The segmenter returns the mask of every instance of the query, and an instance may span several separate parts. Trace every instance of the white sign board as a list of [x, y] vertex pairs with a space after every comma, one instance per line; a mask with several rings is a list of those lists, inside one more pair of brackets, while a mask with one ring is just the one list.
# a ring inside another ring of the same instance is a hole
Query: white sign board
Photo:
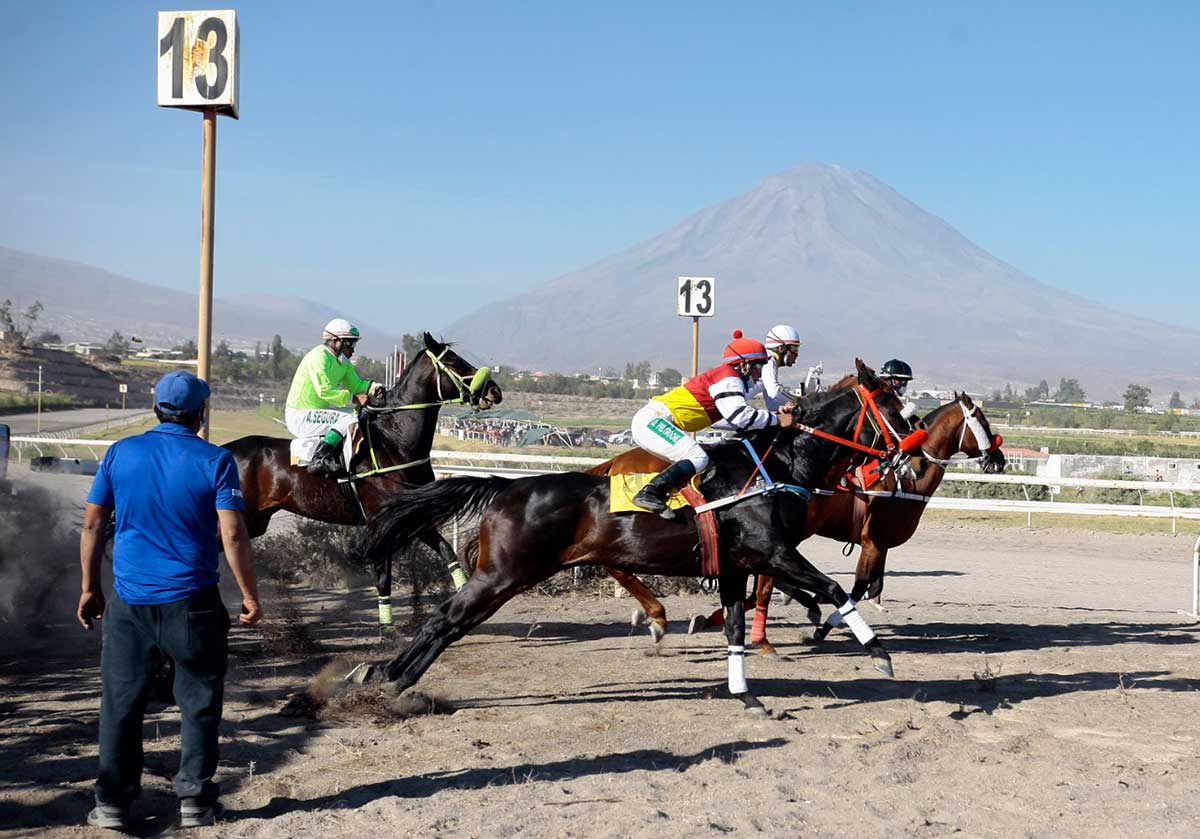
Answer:
[[119, 384], [119, 393], [124, 394], [128, 392], [128, 384]]
[[240, 38], [234, 9], [233, 10], [158, 12], [157, 73], [157, 104], [162, 107], [177, 107], [201, 111], [214, 106], [219, 113], [238, 118], [239, 67], [238, 63]]
[[677, 315], [687, 317], [712, 317], [715, 313], [715, 279], [710, 277], [678, 277], [677, 304]]

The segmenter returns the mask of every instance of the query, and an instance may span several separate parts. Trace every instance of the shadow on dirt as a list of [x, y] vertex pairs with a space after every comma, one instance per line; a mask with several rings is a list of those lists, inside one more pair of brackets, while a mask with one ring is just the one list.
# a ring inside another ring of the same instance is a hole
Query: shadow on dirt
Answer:
[[438, 792], [452, 790], [460, 791], [525, 784], [531, 782], [565, 782], [592, 775], [608, 775], [640, 771], [681, 772], [713, 759], [729, 765], [746, 752], [783, 746], [789, 741], [781, 737], [759, 742], [739, 740], [721, 744], [690, 755], [679, 755], [656, 749], [646, 749], [541, 763], [531, 762], [503, 767], [491, 767], [430, 773], [353, 787], [340, 793], [306, 800], [277, 796], [261, 808], [227, 812], [230, 818], [245, 819], [249, 818], [270, 819], [290, 813], [361, 807], [383, 797], [423, 798]]

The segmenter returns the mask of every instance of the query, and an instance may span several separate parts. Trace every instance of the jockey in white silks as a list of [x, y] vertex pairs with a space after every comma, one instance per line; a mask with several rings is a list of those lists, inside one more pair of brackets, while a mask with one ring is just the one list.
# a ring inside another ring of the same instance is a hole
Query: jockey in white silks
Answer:
[[755, 408], [747, 404], [747, 386], [758, 381], [768, 357], [762, 342], [747, 338], [738, 330], [733, 333], [733, 339], [725, 348], [721, 364], [690, 379], [680, 386], [652, 398], [634, 415], [631, 426], [633, 441], [641, 448], [668, 461], [672, 464], [642, 488], [632, 499], [632, 504], [666, 518], [675, 516], [666, 502], [671, 495], [709, 465], [709, 457], [692, 434], [721, 421], [741, 433], [775, 426], [788, 427], [792, 424], [789, 407], [779, 413]]
[[287, 398], [285, 416], [287, 428], [297, 439], [318, 440], [307, 467], [310, 473], [318, 475], [335, 475], [342, 472], [341, 445], [358, 419], [350, 406], [353, 400], [362, 406], [370, 396], [383, 391], [383, 384], [361, 379], [350, 362], [360, 336], [359, 330], [345, 319], [337, 318], [326, 324], [323, 333], [323, 343], [313, 348], [303, 357], [295, 374]]

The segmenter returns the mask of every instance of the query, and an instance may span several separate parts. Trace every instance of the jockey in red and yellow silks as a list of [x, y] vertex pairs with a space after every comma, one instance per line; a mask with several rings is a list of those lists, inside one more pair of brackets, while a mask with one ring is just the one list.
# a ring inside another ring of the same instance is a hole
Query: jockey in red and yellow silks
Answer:
[[652, 399], [635, 414], [632, 423], [632, 437], [637, 446], [672, 462], [670, 466], [639, 491], [632, 500], [635, 505], [669, 518], [675, 514], [667, 505], [667, 499], [693, 476], [709, 466], [709, 457], [690, 433], [704, 429], [719, 421], [729, 428], [744, 432], [780, 425], [786, 427], [791, 425], [791, 416], [784, 411], [777, 413], [751, 407], [747, 402], [747, 385], [758, 381], [768, 357], [762, 342], [742, 337], [741, 330], [733, 332], [733, 339], [725, 348], [722, 364], [690, 379], [684, 384]]

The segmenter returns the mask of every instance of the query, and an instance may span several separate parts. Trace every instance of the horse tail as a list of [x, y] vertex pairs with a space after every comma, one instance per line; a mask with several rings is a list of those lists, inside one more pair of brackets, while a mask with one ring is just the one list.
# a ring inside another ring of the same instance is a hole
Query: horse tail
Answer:
[[511, 484], [513, 479], [490, 476], [486, 477], [455, 477], [409, 489], [400, 489], [374, 513], [359, 547], [360, 555], [370, 560], [377, 570], [397, 550], [455, 518], [477, 516], [502, 492]]

